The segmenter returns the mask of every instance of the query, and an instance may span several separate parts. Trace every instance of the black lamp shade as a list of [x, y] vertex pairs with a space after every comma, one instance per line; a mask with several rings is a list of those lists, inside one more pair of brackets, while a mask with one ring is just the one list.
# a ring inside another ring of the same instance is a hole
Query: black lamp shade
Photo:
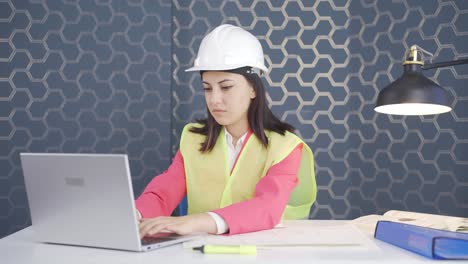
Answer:
[[375, 111], [382, 113], [398, 115], [419, 115], [438, 114], [447, 112], [451, 110], [451, 108], [447, 98], [447, 92], [437, 84], [424, 76], [421, 72], [421, 65], [417, 64], [408, 64], [404, 66], [404, 72], [401, 77], [383, 89], [378, 96]]

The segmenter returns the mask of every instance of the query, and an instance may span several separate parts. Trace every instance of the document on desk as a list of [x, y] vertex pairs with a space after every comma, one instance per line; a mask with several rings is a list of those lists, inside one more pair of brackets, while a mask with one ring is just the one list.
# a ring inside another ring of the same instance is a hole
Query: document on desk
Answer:
[[193, 247], [207, 244], [224, 245], [256, 245], [260, 247], [329, 247], [333, 247], [340, 246], [344, 247], [353, 246], [365, 246], [369, 244], [369, 238], [353, 225], [345, 222], [342, 223], [321, 221], [299, 220], [285, 221], [284, 226], [268, 230], [230, 236], [214, 235], [207, 235], [191, 241], [184, 243], [184, 247]]
[[368, 215], [357, 218], [351, 221], [352, 224], [368, 233], [373, 235], [378, 221], [388, 221], [408, 224], [436, 229], [458, 232], [468, 232], [468, 218], [455, 217], [451, 216], [439, 215], [405, 211], [395, 210], [391, 210], [382, 215]]

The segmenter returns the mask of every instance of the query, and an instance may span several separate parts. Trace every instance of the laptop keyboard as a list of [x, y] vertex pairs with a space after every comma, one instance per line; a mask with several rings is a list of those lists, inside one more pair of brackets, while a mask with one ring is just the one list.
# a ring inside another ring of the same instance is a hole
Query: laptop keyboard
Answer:
[[142, 240], [141, 238], [141, 243], [142, 245], [146, 245], [164, 242], [173, 240], [179, 238], [180, 238], [180, 236], [175, 234], [169, 233], [165, 234], [158, 234], [157, 236], [145, 237]]

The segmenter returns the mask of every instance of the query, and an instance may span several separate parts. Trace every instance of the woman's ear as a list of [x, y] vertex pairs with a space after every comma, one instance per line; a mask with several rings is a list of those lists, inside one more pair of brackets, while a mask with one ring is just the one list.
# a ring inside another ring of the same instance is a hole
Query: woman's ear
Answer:
[[250, 99], [254, 99], [256, 97], [256, 93], [254, 88], [252, 87], [250, 87]]

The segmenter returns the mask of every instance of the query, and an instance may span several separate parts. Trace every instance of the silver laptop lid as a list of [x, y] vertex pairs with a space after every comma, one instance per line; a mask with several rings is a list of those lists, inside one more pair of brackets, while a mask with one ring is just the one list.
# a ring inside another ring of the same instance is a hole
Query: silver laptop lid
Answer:
[[141, 247], [135, 213], [134, 198], [127, 156], [110, 154], [86, 154], [20, 153], [33, 227], [39, 240], [45, 242], [140, 251]]

